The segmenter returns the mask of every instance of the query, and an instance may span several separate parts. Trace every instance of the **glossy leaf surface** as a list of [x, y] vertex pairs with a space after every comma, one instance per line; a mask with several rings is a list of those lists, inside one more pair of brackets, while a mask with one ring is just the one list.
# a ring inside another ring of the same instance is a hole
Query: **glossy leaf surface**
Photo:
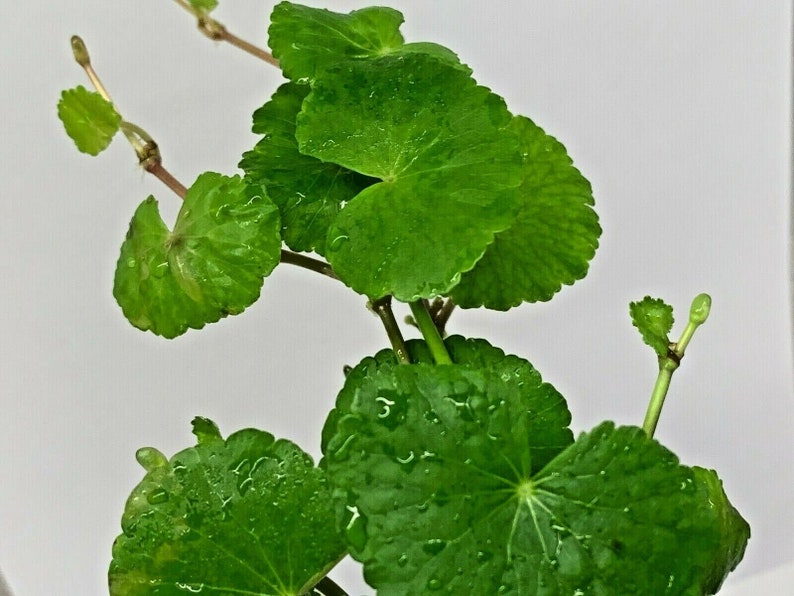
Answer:
[[64, 126], [69, 137], [73, 139], [79, 151], [96, 156], [109, 145], [113, 137], [119, 130], [121, 118], [111, 103], [104, 99], [100, 94], [88, 90], [81, 85], [76, 88], [64, 91], [58, 104], [58, 115]]
[[462, 273], [472, 268], [498, 232], [511, 226], [517, 206], [516, 196], [523, 172], [517, 138], [504, 129], [512, 118], [501, 99], [476, 83], [463, 71], [422, 53], [349, 63], [328, 71], [314, 83], [297, 119], [297, 138], [302, 152], [383, 181], [364, 190], [341, 211], [330, 230], [326, 255], [339, 276], [353, 289], [374, 299], [390, 293], [403, 302], [444, 294], [458, 282]]
[[314, 466], [310, 457], [293, 444], [262, 431], [248, 429], [233, 433], [225, 442], [212, 422], [197, 418], [194, 424], [199, 445], [177, 453], [170, 461], [153, 448], [139, 450], [138, 459], [147, 468], [147, 474], [128, 499], [122, 521], [123, 534], [115, 541], [109, 575], [111, 596], [173, 596], [197, 593], [213, 596], [250, 595], [300, 595], [320, 579], [344, 554], [344, 547], [335, 530], [330, 495], [323, 472]]
[[253, 132], [266, 135], [252, 150], [244, 153], [240, 166], [246, 173], [246, 180], [265, 187], [269, 196], [280, 209], [282, 224], [282, 238], [289, 248], [296, 251], [311, 251], [324, 255], [328, 229], [345, 203], [375, 181], [340, 166], [300, 153], [295, 135], [295, 119], [309, 90], [308, 86], [288, 83], [279, 88], [268, 103], [254, 113]]
[[630, 314], [633, 325], [639, 330], [645, 343], [653, 348], [659, 357], [667, 356], [670, 341], [668, 337], [674, 323], [673, 308], [660, 299], [656, 299], [646, 296], [643, 300], [630, 303]]
[[323, 432], [324, 459], [352, 556], [364, 562], [366, 579], [381, 595], [443, 593], [568, 596], [572, 594], [699, 595], [711, 593], [742, 555], [748, 527], [724, 497], [718, 481], [707, 481], [639, 429], [603, 424], [571, 445], [565, 401], [522, 359], [502, 356], [487, 344], [453, 338], [447, 342], [456, 365], [396, 364], [388, 353], [364, 361], [351, 372]]
[[247, 185], [237, 177], [229, 178], [215, 173], [205, 173], [198, 178], [187, 194], [173, 231], [169, 230], [161, 218], [156, 201], [151, 196], [139, 206], [132, 220], [117, 266], [114, 285], [114, 294], [125, 315], [134, 326], [170, 338], [180, 335], [190, 328], [200, 328], [227, 315], [240, 313], [258, 298], [264, 277], [268, 275], [280, 260], [280, 223], [277, 209], [261, 189]]
[[523, 155], [523, 179], [520, 191], [520, 209], [514, 222], [508, 229], [499, 233], [472, 270], [464, 274], [460, 282], [452, 291], [451, 296], [462, 307], [484, 306], [491, 309], [506, 310], [522, 303], [548, 300], [566, 284], [571, 284], [585, 276], [596, 249], [601, 231], [596, 213], [592, 210], [593, 198], [590, 184], [573, 165], [564, 147], [526, 117], [515, 117], [508, 128], [518, 137]]

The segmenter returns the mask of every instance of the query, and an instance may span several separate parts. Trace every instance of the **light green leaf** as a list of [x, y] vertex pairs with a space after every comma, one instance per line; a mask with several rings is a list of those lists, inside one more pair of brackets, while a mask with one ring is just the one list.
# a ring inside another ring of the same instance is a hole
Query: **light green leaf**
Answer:
[[593, 198], [590, 184], [573, 165], [563, 146], [525, 117], [515, 117], [508, 128], [519, 138], [524, 158], [523, 182], [521, 188], [521, 208], [511, 228], [497, 234], [494, 241], [472, 270], [464, 274], [459, 284], [450, 293], [456, 304], [465, 308], [481, 306], [504, 311], [522, 302], [548, 301], [565, 284], [571, 284], [587, 275], [589, 262], [595, 253], [601, 231], [596, 213], [592, 210]]
[[64, 126], [69, 137], [73, 139], [79, 151], [96, 156], [109, 145], [121, 125], [121, 117], [116, 111], [113, 105], [96, 92], [89, 91], [82, 86], [63, 91], [58, 106], [58, 115]]
[[308, 86], [287, 83], [279, 88], [268, 103], [254, 113], [253, 132], [266, 135], [252, 150], [245, 153], [239, 165], [246, 173], [246, 180], [265, 187], [269, 196], [278, 207], [281, 213], [283, 239], [289, 248], [298, 251], [313, 251], [323, 256], [329, 227], [345, 202], [350, 200], [375, 181], [337, 165], [300, 153], [295, 135], [295, 119], [309, 90]]
[[280, 260], [280, 224], [277, 209], [267, 197], [263, 189], [247, 185], [236, 176], [231, 178], [207, 172], [200, 176], [189, 190], [172, 233], [163, 222], [155, 199], [150, 197], [140, 205], [134, 216], [117, 265], [113, 294], [133, 326], [170, 338], [182, 334], [189, 328], [200, 328], [227, 315], [240, 313], [258, 298], [263, 281]]
[[524, 360], [494, 355], [476, 363], [476, 352], [499, 352], [480, 341], [461, 346], [459, 338], [448, 341], [456, 365], [398, 365], [388, 353], [363, 361], [350, 374], [323, 431], [324, 462], [340, 511], [353, 511], [341, 520], [353, 556], [364, 563], [366, 580], [382, 595], [435, 593], [570, 596], [574, 594], [598, 594], [691, 596], [709, 594], [742, 556], [748, 528], [710, 476], [706, 483], [699, 473], [680, 465], [676, 457], [637, 428], [617, 428], [607, 422], [571, 444], [564, 401]]
[[403, 38], [398, 29], [404, 20], [401, 13], [390, 8], [370, 7], [343, 14], [281, 1], [272, 11], [269, 33], [269, 44], [286, 77], [292, 80], [312, 80], [320, 73], [344, 60], [379, 56], [403, 45]]
[[674, 323], [673, 308], [660, 299], [656, 299], [646, 296], [642, 301], [630, 303], [629, 309], [633, 325], [639, 330], [645, 343], [653, 348], [659, 357], [666, 357], [670, 342], [668, 336]]
[[500, 97], [479, 86], [463, 71], [422, 53], [349, 63], [328, 71], [315, 82], [298, 116], [296, 137], [302, 152], [383, 181], [364, 190], [342, 210], [328, 233], [327, 257], [342, 280], [355, 290], [374, 299], [389, 294], [405, 302], [447, 293], [482, 255], [496, 233], [507, 228], [513, 221], [522, 173], [521, 157], [515, 137], [504, 129], [512, 118]]
[[188, 0], [191, 6], [195, 9], [204, 13], [207, 13], [215, 9], [218, 5], [218, 0]]
[[122, 534], [115, 540], [109, 574], [110, 596], [160, 596], [198, 593], [219, 596], [235, 594], [262, 595], [304, 595], [344, 554], [345, 548], [334, 527], [334, 513], [324, 473], [313, 465], [311, 458], [292, 443], [254, 429], [241, 430], [222, 440], [213, 422], [198, 418], [194, 423], [199, 444], [176, 454], [170, 461], [152, 447], [140, 450], [137, 457], [147, 470], [146, 476], [130, 495], [122, 519]]

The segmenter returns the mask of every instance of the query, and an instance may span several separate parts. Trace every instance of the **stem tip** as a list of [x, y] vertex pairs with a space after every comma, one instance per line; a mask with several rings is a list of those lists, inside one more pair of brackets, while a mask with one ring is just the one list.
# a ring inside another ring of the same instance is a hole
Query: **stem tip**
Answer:
[[695, 297], [692, 303], [690, 310], [689, 321], [694, 324], [699, 325], [705, 322], [709, 316], [711, 305], [711, 298], [708, 294], [702, 293]]
[[90, 65], [90, 57], [86, 46], [82, 38], [74, 34], [71, 38], [71, 45], [74, 57], [77, 63], [82, 66], [85, 67]]

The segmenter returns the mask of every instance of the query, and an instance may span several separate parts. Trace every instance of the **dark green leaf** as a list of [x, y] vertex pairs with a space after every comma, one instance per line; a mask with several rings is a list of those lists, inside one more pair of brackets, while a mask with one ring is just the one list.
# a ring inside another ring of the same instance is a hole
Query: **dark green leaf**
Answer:
[[121, 118], [111, 103], [106, 100], [98, 93], [90, 91], [81, 86], [72, 89], [63, 91], [58, 106], [58, 115], [63, 123], [67, 133], [73, 139], [79, 151], [93, 155], [97, 155], [109, 145], [120, 126]]
[[388, 352], [362, 362], [351, 372], [323, 431], [324, 462], [338, 505], [339, 524], [345, 531], [353, 556], [364, 563], [366, 580], [382, 595], [423, 594], [441, 591], [458, 594], [522, 594], [552, 596], [595, 594], [692, 596], [706, 593], [742, 555], [747, 526], [719, 491], [719, 499], [693, 470], [679, 465], [676, 457], [638, 429], [604, 424], [572, 444], [564, 400], [524, 360], [503, 356], [485, 343], [448, 340], [455, 365], [430, 366], [423, 355], [415, 365], [398, 365]]
[[[194, 592], [213, 596], [250, 595], [294, 595], [306, 593], [344, 554], [345, 548], [334, 528], [334, 515], [324, 473], [313, 465], [311, 458], [295, 445], [258, 430], [248, 429], [234, 433], [225, 441], [199, 434], [199, 445], [182, 451], [169, 460], [152, 448], [139, 450], [138, 457], [148, 472], [129, 497], [122, 520], [123, 533], [115, 541], [109, 575], [111, 596], [180, 596]], [[197, 427], [205, 429], [212, 421], [201, 420]]]
[[247, 180], [265, 187], [269, 196], [280, 209], [283, 241], [293, 250], [325, 254], [325, 245], [329, 227], [339, 212], [343, 203], [350, 200], [374, 181], [373, 180], [332, 163], [327, 163], [299, 152], [295, 134], [295, 119], [309, 90], [308, 86], [287, 83], [279, 88], [270, 101], [254, 113], [253, 132], [266, 135], [251, 151], [244, 153], [240, 166], [246, 173]]
[[521, 207], [512, 227], [498, 234], [474, 269], [464, 274], [459, 285], [452, 290], [451, 297], [462, 307], [484, 306], [499, 310], [506, 310], [523, 302], [547, 301], [565, 284], [571, 284], [586, 275], [589, 262], [595, 253], [601, 231], [596, 214], [591, 207], [593, 200], [590, 184], [572, 164], [563, 146], [527, 118], [515, 117], [508, 128], [519, 137], [524, 159], [524, 176], [521, 188]]
[[364, 190], [342, 210], [330, 230], [326, 255], [339, 276], [353, 289], [374, 299], [390, 293], [403, 302], [444, 294], [459, 281], [461, 274], [473, 267], [495, 235], [513, 222], [522, 174], [521, 157], [515, 137], [504, 129], [512, 118], [501, 99], [477, 84], [463, 71], [424, 54], [410, 54], [349, 63], [329, 71], [316, 81], [298, 116], [297, 138], [302, 152], [383, 181]]
[[261, 188], [246, 185], [237, 177], [228, 178], [214, 173], [201, 174], [189, 190], [172, 233], [163, 222], [155, 199], [150, 197], [140, 205], [134, 216], [117, 265], [114, 287], [114, 295], [131, 323], [141, 329], [171, 338], [183, 333], [189, 328], [200, 328], [229, 314], [238, 314], [258, 298], [264, 277], [268, 275], [280, 260], [280, 224], [277, 210]]
[[403, 21], [402, 14], [390, 8], [370, 7], [343, 14], [286, 2], [277, 4], [272, 12], [269, 33], [269, 44], [286, 77], [295, 81], [313, 80], [317, 74], [344, 60], [379, 56], [403, 45], [403, 38], [398, 29]]
[[670, 342], [668, 336], [674, 323], [673, 308], [660, 299], [656, 299], [646, 296], [642, 301], [630, 303], [629, 309], [633, 325], [640, 331], [644, 342], [655, 350], [658, 356], [663, 357], [667, 355]]

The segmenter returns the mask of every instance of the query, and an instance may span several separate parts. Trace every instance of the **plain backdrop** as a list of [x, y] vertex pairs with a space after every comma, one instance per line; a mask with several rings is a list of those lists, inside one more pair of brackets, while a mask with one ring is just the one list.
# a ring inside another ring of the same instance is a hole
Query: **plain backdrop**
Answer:
[[[106, 594], [106, 571], [126, 496], [144, 474], [133, 458], [136, 448], [151, 444], [169, 455], [193, 443], [189, 422], [194, 415], [213, 417], [225, 434], [246, 426], [265, 428], [319, 456], [319, 431], [342, 380], [342, 368], [387, 345], [385, 334], [360, 298], [333, 281], [283, 265], [266, 281], [260, 301], [243, 314], [169, 342], [128, 326], [110, 294], [115, 260], [133, 210], [149, 193], [159, 197], [166, 219], [173, 219], [180, 201], [156, 180], [142, 173], [122, 137], [97, 159], [79, 154], [57, 120], [55, 107], [61, 90], [88, 82], [70, 55], [69, 36], [81, 33], [121, 113], [156, 136], [170, 170], [188, 185], [205, 169], [233, 174], [241, 153], [254, 145], [249, 116], [280, 84], [280, 72], [227, 45], [213, 43], [197, 32], [189, 15], [168, 0], [97, 0], [3, 2], [0, 166], [4, 185], [0, 205], [0, 568], [17, 596]], [[691, 298], [704, 290], [713, 296], [712, 317], [695, 338], [674, 381], [656, 437], [688, 463], [718, 469], [730, 499], [752, 524], [753, 536], [744, 562], [727, 583], [726, 592], [751, 593], [752, 577], [794, 560], [794, 536], [790, 514], [794, 492], [789, 220], [791, 4], [782, 0], [560, 1], [393, 0], [389, 4], [405, 12], [408, 41], [433, 40], [455, 49], [483, 84], [504, 96], [512, 112], [525, 114], [563, 142], [592, 185], [604, 233], [588, 277], [544, 304], [522, 306], [507, 313], [457, 311], [449, 330], [487, 339], [530, 360], [568, 399], [577, 433], [607, 418], [640, 425], [656, 372], [655, 360], [628, 321], [627, 303], [652, 293], [674, 304], [682, 322]], [[264, 46], [271, 1], [225, 0], [215, 16], [240, 36]], [[333, 574], [354, 593], [366, 594], [357, 564], [345, 563]], [[365, 1], [317, 0], [306, 3], [344, 11], [368, 5]]]

